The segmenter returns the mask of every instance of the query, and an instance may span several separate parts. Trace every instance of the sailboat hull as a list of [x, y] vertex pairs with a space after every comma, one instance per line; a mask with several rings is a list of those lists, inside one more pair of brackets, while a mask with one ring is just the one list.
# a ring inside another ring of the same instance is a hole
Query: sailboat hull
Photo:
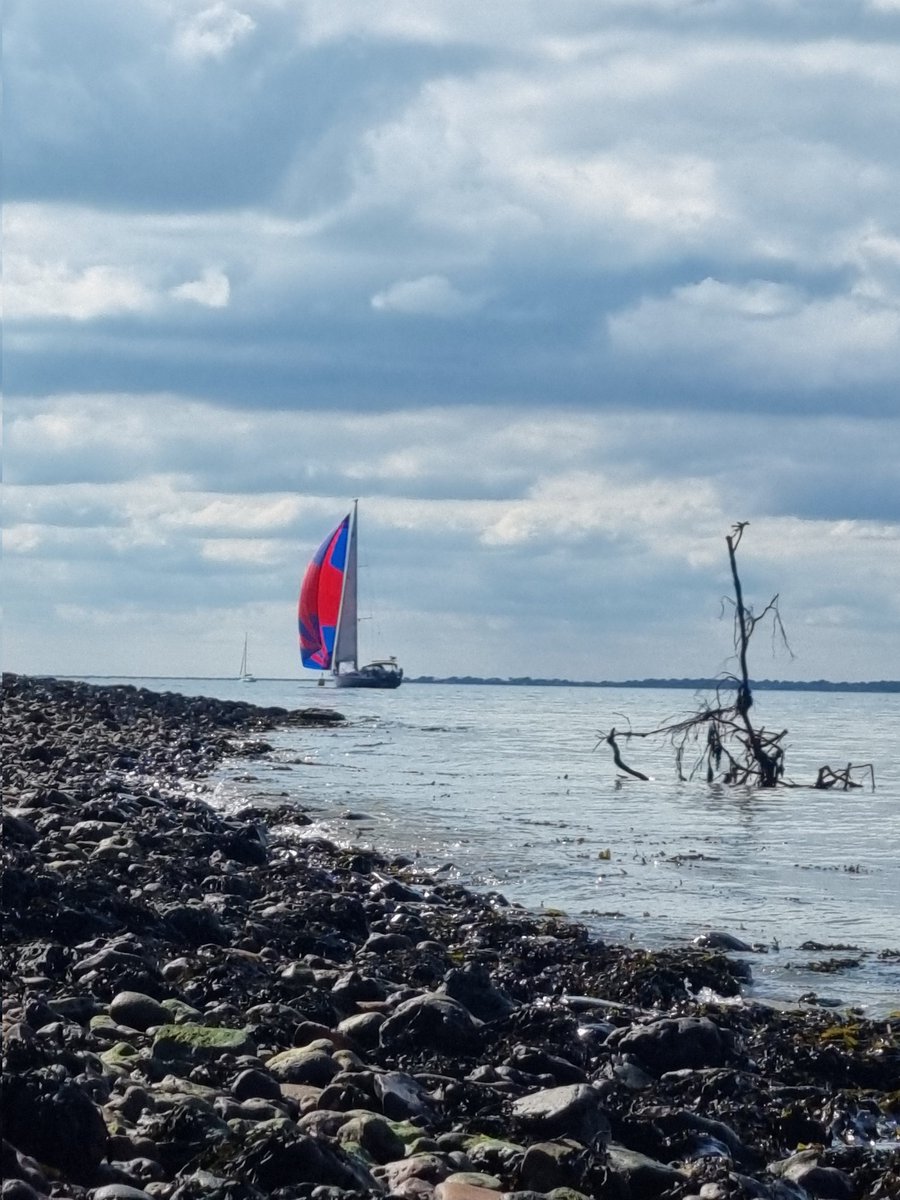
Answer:
[[348, 671], [338, 674], [334, 677], [335, 687], [342, 688], [397, 689], [403, 680], [403, 671], [393, 663], [373, 663], [355, 670]]

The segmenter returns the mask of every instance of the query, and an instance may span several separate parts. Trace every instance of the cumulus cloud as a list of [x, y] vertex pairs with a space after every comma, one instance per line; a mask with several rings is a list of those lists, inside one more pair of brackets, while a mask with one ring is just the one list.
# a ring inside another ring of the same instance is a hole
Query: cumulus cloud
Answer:
[[476, 311], [483, 303], [481, 298], [465, 294], [453, 286], [444, 275], [432, 274], [415, 279], [399, 281], [372, 295], [371, 306], [377, 311], [416, 315], [442, 317], [456, 317]]
[[96, 265], [78, 269], [62, 262], [33, 262], [14, 253], [7, 257], [7, 277], [4, 289], [5, 314], [12, 319], [47, 318], [67, 318], [78, 321], [89, 321], [101, 317], [150, 311], [157, 299], [134, 272], [112, 265]]
[[185, 282], [171, 289], [171, 295], [178, 299], [188, 300], [208, 308], [224, 308], [228, 306], [230, 295], [230, 282], [227, 275], [219, 269], [207, 268], [199, 279]]
[[608, 318], [608, 333], [614, 346], [627, 354], [663, 360], [680, 372], [695, 371], [703, 361], [705, 372], [749, 378], [753, 386], [808, 390], [895, 380], [900, 372], [900, 307], [863, 293], [826, 296], [808, 295], [794, 287], [759, 281], [737, 286], [708, 278], [693, 285], [676, 288], [666, 297], [642, 299], [637, 306]]
[[221, 59], [239, 43], [248, 37], [256, 29], [256, 21], [249, 15], [222, 1], [202, 10], [180, 24], [177, 29], [174, 42], [176, 52], [188, 60]]
[[508, 504], [500, 517], [482, 535], [487, 544], [516, 545], [539, 539], [556, 538], [572, 542], [597, 533], [617, 537], [637, 531], [654, 531], [661, 551], [672, 545], [669, 536], [673, 529], [690, 527], [695, 536], [707, 536], [713, 527], [709, 519], [722, 521], [721, 502], [716, 487], [709, 481], [688, 478], [677, 481], [656, 480], [637, 482], [601, 473], [579, 472], [541, 480], [531, 488], [526, 499]]
[[280, 543], [257, 538], [247, 539], [220, 538], [215, 540], [204, 540], [200, 546], [200, 553], [203, 559], [241, 569], [245, 569], [249, 566], [266, 566], [279, 564], [283, 560], [284, 548]]

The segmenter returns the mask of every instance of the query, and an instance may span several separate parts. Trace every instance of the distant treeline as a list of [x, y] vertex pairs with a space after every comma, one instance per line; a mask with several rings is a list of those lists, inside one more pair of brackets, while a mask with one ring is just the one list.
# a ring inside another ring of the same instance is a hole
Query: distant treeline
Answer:
[[[497, 677], [485, 678], [469, 676], [454, 676], [448, 677], [418, 676], [406, 681], [416, 683], [559, 687], [684, 689], [697, 690], [727, 690], [736, 687], [736, 681], [728, 679], [660, 679], [652, 678], [617, 681], [586, 681], [529, 677], [501, 678]], [[825, 680], [803, 681], [789, 681], [762, 679], [751, 681], [752, 687], [759, 690], [809, 691], [824, 692], [868, 692], [873, 693], [900, 692], [900, 680], [838, 682]]]

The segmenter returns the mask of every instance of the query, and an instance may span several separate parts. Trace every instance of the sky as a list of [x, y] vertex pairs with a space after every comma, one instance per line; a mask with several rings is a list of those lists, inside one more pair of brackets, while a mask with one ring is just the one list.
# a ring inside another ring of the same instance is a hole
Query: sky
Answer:
[[3, 669], [33, 674], [236, 675], [246, 632], [256, 675], [304, 679], [297, 648], [296, 593], [308, 557], [359, 497], [362, 655], [396, 655], [408, 674], [603, 679], [702, 677], [733, 669], [727, 533], [747, 521], [738, 556], [745, 597], [758, 613], [776, 593], [791, 653], [759, 627], [749, 662], [755, 678], [859, 680], [900, 679], [900, 0], [377, 0], [7, 0], [4, 7]]

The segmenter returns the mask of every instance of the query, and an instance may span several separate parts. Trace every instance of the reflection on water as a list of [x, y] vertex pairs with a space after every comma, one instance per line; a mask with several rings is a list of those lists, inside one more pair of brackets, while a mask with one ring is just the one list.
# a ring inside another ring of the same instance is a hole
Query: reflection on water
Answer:
[[[706, 928], [727, 931], [768, 951], [751, 957], [754, 976], [768, 993], [790, 1000], [810, 991], [872, 1006], [870, 1011], [900, 1008], [900, 967], [896, 958], [878, 961], [877, 952], [900, 949], [900, 756], [896, 736], [900, 718], [900, 695], [757, 692], [755, 713], [761, 722], [787, 729], [787, 775], [811, 782], [821, 764], [875, 763], [877, 791], [816, 791], [808, 787], [760, 791], [676, 780], [671, 745], [636, 739], [622, 747], [625, 760], [654, 779], [620, 779], [599, 734], [611, 727], [649, 728], [694, 710], [692, 693], [661, 690], [407, 685], [395, 692], [339, 692], [274, 681], [254, 685], [171, 682], [173, 688], [268, 704], [337, 708], [348, 717], [348, 727], [284, 731], [276, 735], [277, 762], [252, 764], [257, 784], [224, 784], [221, 797], [230, 802], [247, 793], [287, 792], [322, 822], [331, 835], [391, 852], [419, 855], [428, 866], [453, 863], [459, 878], [502, 891], [512, 901], [566, 911], [609, 940], [652, 945], [689, 940]], [[804, 942], [856, 945], [862, 965], [831, 976], [808, 970], [808, 963], [838, 955], [801, 950]], [[364, 822], [342, 820], [348, 808], [367, 817]]]

